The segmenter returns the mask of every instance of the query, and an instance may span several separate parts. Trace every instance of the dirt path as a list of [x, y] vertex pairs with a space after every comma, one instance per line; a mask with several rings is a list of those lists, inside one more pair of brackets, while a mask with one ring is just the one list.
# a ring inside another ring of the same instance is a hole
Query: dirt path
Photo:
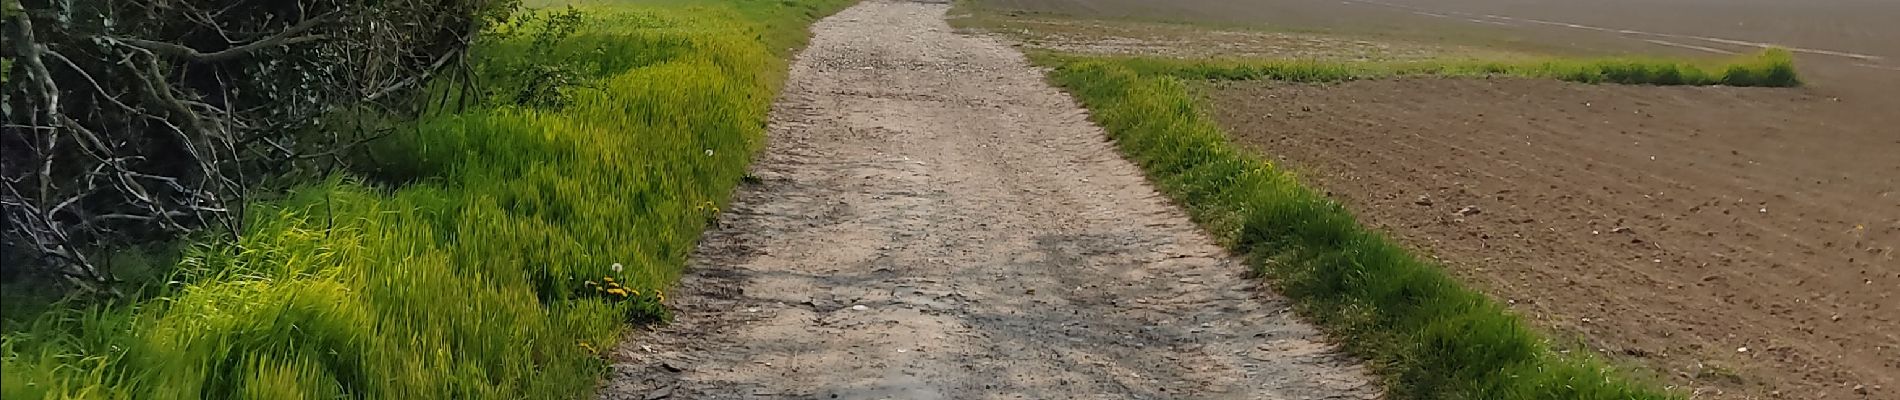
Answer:
[[941, 19], [948, 5], [870, 0], [816, 24], [813, 44], [798, 58], [774, 116], [768, 148], [717, 229], [705, 237], [675, 297], [679, 319], [655, 332], [635, 334], [619, 348], [602, 397], [611, 399], [682, 398], [1225, 398], [1272, 399], [1375, 398], [1378, 390], [1361, 368], [1326, 344], [1312, 327], [1293, 319], [1285, 300], [1270, 295], [1142, 179], [1068, 97], [1047, 85], [1018, 52], [993, 39], [954, 34]]

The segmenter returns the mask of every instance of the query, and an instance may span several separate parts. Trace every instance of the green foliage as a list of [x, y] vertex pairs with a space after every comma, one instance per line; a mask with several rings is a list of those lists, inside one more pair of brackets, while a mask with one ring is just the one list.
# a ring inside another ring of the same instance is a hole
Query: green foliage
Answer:
[[[1578, 82], [1659, 85], [1715, 85], [1761, 87], [1791, 87], [1800, 85], [1790, 52], [1780, 49], [1769, 49], [1753, 55], [1710, 66], [1664, 59], [1561, 59], [1509, 62], [1461, 60], [1386, 62], [1343, 62], [1308, 60], [1254, 60], [1228, 61], [1143, 58], [1102, 58], [1122, 67], [1143, 74], [1159, 74], [1188, 79], [1223, 80], [1253, 80], [1262, 79], [1299, 82], [1333, 82], [1382, 77], [1415, 75], [1474, 76], [1502, 75], [1556, 79]], [[1059, 64], [1078, 61], [1083, 59], [1060, 56], [1043, 56], [1044, 63]]]
[[[1366, 359], [1386, 378], [1388, 395], [1395, 399], [1669, 399], [1672, 395], [1628, 379], [1588, 356], [1560, 354], [1505, 308], [1447, 276], [1440, 268], [1419, 259], [1379, 234], [1361, 227], [1341, 205], [1301, 185], [1290, 173], [1230, 142], [1222, 130], [1202, 114], [1181, 78], [1164, 75], [1144, 75], [1136, 70], [1150, 65], [1090, 61], [1065, 64], [1052, 72], [1053, 80], [1079, 98], [1127, 156], [1141, 166], [1160, 188], [1188, 208], [1192, 217], [1234, 249], [1252, 258], [1252, 265], [1286, 295], [1298, 302], [1301, 313], [1331, 333], [1346, 349]], [[1247, 73], [1296, 80], [1333, 80], [1345, 73], [1319, 64], [1285, 63], [1283, 68], [1257, 69]]]
[[1800, 81], [1795, 70], [1792, 54], [1784, 49], [1769, 49], [1759, 54], [1753, 59], [1740, 61], [1732, 63], [1725, 68], [1720, 79], [1723, 84], [1733, 86], [1769, 86], [1790, 87], [1799, 85]]
[[[529, 11], [518, 14], [492, 38], [497, 44], [491, 47], [520, 48], [519, 51], [487, 53], [478, 65], [482, 67], [484, 85], [499, 93], [488, 94], [491, 102], [505, 101], [514, 105], [547, 108], [559, 108], [568, 101], [568, 93], [564, 91], [581, 79], [578, 66], [583, 56], [593, 59], [604, 59], [606, 43], [597, 43], [591, 54], [572, 51], [563, 47], [581, 26], [584, 19], [581, 10], [570, 7], [558, 12]], [[615, 70], [596, 69], [594, 75], [610, 73]]]
[[[203, 240], [184, 249], [169, 285], [148, 299], [104, 304], [73, 300], [40, 307], [31, 315], [8, 314], [0, 347], [0, 398], [574, 398], [590, 394], [605, 365], [598, 353], [611, 348], [625, 322], [665, 318], [662, 290], [676, 280], [698, 234], [743, 175], [744, 166], [761, 143], [765, 117], [787, 61], [767, 43], [800, 43], [804, 24], [847, 3], [841, 0], [809, 0], [694, 7], [616, 5], [585, 8], [571, 31], [545, 34], [547, 27], [482, 45], [476, 52], [482, 61], [532, 66], [529, 56], [569, 63], [577, 90], [561, 88], [558, 107], [533, 101], [484, 102], [459, 112], [429, 115], [374, 146], [377, 182], [403, 182], [403, 187], [376, 186], [354, 176], [334, 176], [249, 205], [244, 239], [236, 243]], [[497, 80], [484, 82], [514, 95], [526, 82]]]

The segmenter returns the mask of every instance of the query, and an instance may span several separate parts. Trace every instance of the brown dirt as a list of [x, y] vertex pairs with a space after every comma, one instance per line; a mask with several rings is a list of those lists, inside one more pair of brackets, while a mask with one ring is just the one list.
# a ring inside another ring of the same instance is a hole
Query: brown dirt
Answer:
[[[1322, 85], [1234, 82], [1210, 90], [1217, 117], [1240, 139], [1300, 171], [1303, 178], [1348, 204], [1364, 221], [1443, 261], [1454, 273], [1547, 327], [1581, 337], [1589, 347], [1620, 360], [1649, 365], [1703, 398], [1900, 399], [1900, 185], [1900, 139], [1893, 127], [1865, 119], [1864, 111], [1808, 89], [1757, 89], [1591, 85], [1520, 79], [1395, 79]], [[1457, 209], [1475, 205], [1478, 215], [1458, 216]]]
[[[1375, 4], [1425, 10], [1454, 17], [1471, 17], [1503, 23], [1510, 27], [1536, 25], [1531, 19], [1642, 32], [1773, 43], [1796, 48], [1855, 53], [1884, 58], [1867, 62], [1894, 64], [1900, 57], [1900, 26], [1893, 23], [1900, 20], [1900, 3], [1886, 0], [1595, 0], [1586, 2], [1570, 0], [1352, 0]], [[1701, 44], [1724, 44], [1691, 38], [1678, 37]], [[1515, 19], [1498, 20], [1487, 16], [1509, 16]]]
[[1900, 58], [1900, 17], [1900, 1], [1878, 0], [1398, 0], [970, 0], [989, 14], [1025, 14], [1031, 17], [1065, 16], [1114, 20], [1163, 21], [1370, 37], [1375, 42], [1406, 43], [1438, 43], [1538, 53], [1593, 55], [1602, 54], [1653, 54], [1720, 58], [1760, 50], [1755, 44], [1773, 44], [1796, 49], [1800, 70], [1815, 94], [1843, 99], [1849, 111], [1841, 114], [1855, 121], [1879, 121], [1890, 126], [1900, 126], [1900, 95]]
[[1042, 74], [1011, 48], [991, 38], [954, 34], [941, 19], [948, 5], [869, 0], [817, 23], [811, 46], [798, 57], [773, 117], [768, 146], [734, 203], [703, 240], [675, 297], [678, 321], [631, 337], [617, 351], [601, 396], [613, 399], [690, 398], [1201, 398], [1270, 399], [1376, 398], [1379, 390], [1357, 363], [1338, 354], [1313, 328], [1291, 317], [1286, 301], [1260, 289], [1236, 263], [1145, 182], [1136, 167], [1123, 160], [1073, 100], [1043, 82]]
[[965, 13], [951, 21], [958, 26], [1002, 35], [1031, 48], [1070, 54], [1097, 55], [1135, 55], [1183, 58], [1285, 58], [1354, 61], [1412, 61], [1451, 58], [1465, 58], [1495, 60], [1530, 57], [1526, 54], [1477, 47], [1401, 41], [1386, 38], [1360, 37], [1302, 32], [1284, 32], [1238, 29], [1222, 29], [1173, 23], [1091, 21], [1066, 18], [1045, 18], [1023, 15], [1009, 16], [986, 13]]

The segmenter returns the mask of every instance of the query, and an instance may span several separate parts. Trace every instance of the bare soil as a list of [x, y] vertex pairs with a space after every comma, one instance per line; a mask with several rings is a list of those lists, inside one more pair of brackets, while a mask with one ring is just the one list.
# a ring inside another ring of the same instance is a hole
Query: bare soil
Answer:
[[992, 38], [955, 34], [942, 20], [947, 4], [868, 0], [817, 24], [811, 46], [798, 57], [774, 114], [767, 148], [754, 167], [753, 176], [696, 251], [693, 267], [675, 292], [676, 322], [633, 335], [615, 351], [613, 370], [602, 389], [602, 398], [888, 398], [921, 399], [1040, 398], [1188, 398], [1275, 399], [1376, 398], [1380, 390], [1356, 362], [1341, 355], [1311, 327], [1293, 318], [1286, 301], [1270, 293], [1146, 183], [1136, 167], [1123, 160], [1073, 100], [1048, 85], [1017, 51]]
[[[1846, 57], [1868, 63], [1893, 65], [1900, 60], [1900, 26], [1893, 23], [1900, 20], [1900, 3], [1884, 0], [1597, 0], [1585, 2], [1566, 0], [1353, 0], [1360, 2], [1435, 13], [1452, 17], [1470, 17], [1498, 22], [1503, 27], [1529, 27], [1543, 21], [1665, 35], [1679, 35], [1675, 40], [1702, 45], [1735, 45], [1699, 39], [1712, 38], [1774, 44], [1794, 48], [1856, 54], [1872, 58]], [[1562, 25], [1553, 25], [1560, 28], [1581, 29]]]
[[980, 12], [970, 12], [951, 17], [954, 25], [1004, 36], [1023, 46], [1068, 54], [1119, 56], [1136, 55], [1181, 58], [1281, 58], [1346, 61], [1414, 61], [1450, 58], [1500, 60], [1531, 57], [1527, 54], [1480, 47], [1331, 34], [1208, 27], [1174, 23], [1106, 21], [1027, 15], [1006, 16]]
[[1882, 122], [1886, 132], [1900, 132], [1900, 95], [1900, 39], [1900, 0], [1610, 0], [1590, 1], [1558, 0], [970, 0], [986, 13], [1034, 18], [1076, 17], [1120, 22], [1137, 21], [1169, 21], [1217, 26], [1342, 35], [1384, 43], [1439, 43], [1457, 47], [1474, 46], [1508, 51], [1570, 55], [1643, 54], [1720, 58], [1753, 52], [1768, 44], [1795, 50], [1800, 71], [1815, 94], [1841, 99], [1853, 120]]
[[1304, 179], [1344, 202], [1366, 222], [1443, 261], [1453, 272], [1527, 316], [1615, 359], [1649, 366], [1703, 398], [1900, 399], [1900, 182], [1900, 137], [1892, 126], [1865, 117], [1865, 111], [1811, 90], [1593, 85], [1522, 79], [1438, 79], [1420, 78], [1312, 85], [1236, 81], [1209, 88], [1216, 115], [1239, 139], [1299, 171]]

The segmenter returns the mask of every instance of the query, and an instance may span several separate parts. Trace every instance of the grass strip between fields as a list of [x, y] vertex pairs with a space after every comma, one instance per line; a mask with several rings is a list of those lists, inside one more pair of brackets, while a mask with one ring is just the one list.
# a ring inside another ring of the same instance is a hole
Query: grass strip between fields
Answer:
[[[627, 321], [659, 317], [660, 291], [675, 281], [704, 226], [739, 181], [753, 152], [761, 147], [767, 113], [793, 49], [803, 44], [808, 24], [849, 4], [849, 0], [749, 0], [705, 4], [660, 0], [598, 3], [584, 8], [587, 21], [559, 51], [579, 56], [587, 76], [561, 107], [495, 106], [427, 116], [375, 148], [383, 163], [372, 173], [401, 177], [399, 182], [348, 174], [305, 184], [249, 206], [246, 236], [236, 244], [207, 239], [184, 247], [168, 285], [126, 304], [60, 304], [37, 316], [9, 315], [0, 349], [0, 397], [11, 399], [396, 398], [573, 398], [591, 395], [605, 368], [601, 353], [612, 348]], [[474, 51], [508, 53], [512, 43]]]
[[1791, 53], [1782, 49], [1767, 49], [1756, 53], [1711, 63], [1654, 58], [1557, 58], [1538, 60], [1501, 61], [1473, 60], [1376, 61], [1361, 62], [1313, 60], [1202, 60], [1142, 57], [1091, 57], [1041, 53], [1035, 57], [1044, 64], [1064, 64], [1090, 60], [1109, 62], [1144, 75], [1166, 75], [1188, 79], [1227, 80], [1271, 80], [1314, 83], [1403, 76], [1511, 76], [1555, 79], [1575, 82], [1656, 85], [1717, 85], [1743, 87], [1791, 87], [1801, 85]]
[[1153, 66], [1100, 60], [1067, 62], [1051, 72], [1052, 80], [1076, 96], [1131, 160], [1139, 164], [1158, 187], [1190, 211], [1190, 215], [1224, 243], [1250, 258], [1250, 264], [1282, 293], [1296, 301], [1303, 316], [1329, 332], [1348, 351], [1364, 358], [1385, 379], [1387, 394], [1393, 399], [1668, 399], [1676, 396], [1631, 378], [1582, 352], [1562, 353], [1503, 306], [1449, 277], [1439, 266], [1423, 261], [1381, 234], [1362, 227], [1343, 206], [1306, 187], [1284, 169], [1231, 142], [1219, 126], [1203, 113], [1178, 70], [1140, 70]]

